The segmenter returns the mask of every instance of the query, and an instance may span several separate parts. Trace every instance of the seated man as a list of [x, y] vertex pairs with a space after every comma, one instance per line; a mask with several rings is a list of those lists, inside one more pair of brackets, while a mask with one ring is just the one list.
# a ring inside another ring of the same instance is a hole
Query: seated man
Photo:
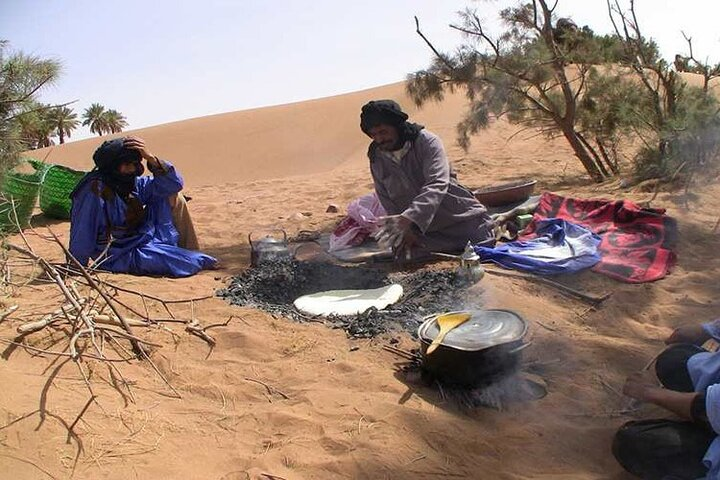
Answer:
[[[96, 168], [83, 178], [72, 193], [71, 223], [69, 251], [84, 267], [92, 260], [94, 266], [112, 272], [179, 277], [192, 275], [203, 269], [215, 267], [216, 262], [214, 258], [197, 251], [197, 242], [184, 199], [179, 193], [183, 186], [183, 180], [170, 163], [159, 159], [150, 152], [141, 138], [126, 137], [104, 142], [93, 155]], [[144, 176], [143, 158], [153, 176]]]
[[642, 374], [637, 374], [628, 378], [623, 390], [625, 394], [640, 401], [649, 402], [662, 407], [679, 416], [682, 420], [658, 419], [628, 422], [618, 430], [613, 443], [613, 454], [622, 466], [631, 473], [645, 479], [696, 479], [704, 476], [709, 479], [720, 479], [720, 440], [717, 436], [720, 431], [720, 353], [707, 351], [699, 346], [711, 338], [720, 341], [720, 319], [710, 323], [677, 328], [665, 342], [672, 345], [661, 353], [657, 360], [655, 369], [657, 377], [665, 388], [659, 387], [654, 380]]
[[469, 242], [491, 247], [495, 242], [492, 230], [493, 223], [484, 206], [478, 202], [471, 191], [459, 184], [449, 163], [441, 140], [418, 124], [407, 122], [408, 116], [393, 100], [370, 101], [361, 109], [361, 130], [373, 140], [369, 147], [368, 154], [375, 191], [388, 216], [381, 219], [378, 239], [382, 245], [392, 247], [396, 257], [403, 256], [408, 259], [412, 256], [420, 256], [429, 252], [459, 252]]

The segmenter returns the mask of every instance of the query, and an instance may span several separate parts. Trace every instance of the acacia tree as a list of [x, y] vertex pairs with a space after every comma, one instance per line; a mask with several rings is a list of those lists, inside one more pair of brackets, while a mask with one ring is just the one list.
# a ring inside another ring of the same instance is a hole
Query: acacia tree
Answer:
[[[635, 131], [644, 144], [636, 158], [636, 169], [642, 177], [653, 177], [674, 176], [685, 169], [688, 185], [697, 170], [716, 164], [720, 156], [720, 106], [715, 96], [709, 90], [709, 82], [720, 75], [720, 64], [712, 66], [697, 60], [693, 50], [692, 39], [683, 33], [688, 44], [689, 56], [675, 59], [675, 70], [665, 61], [642, 47], [642, 33], [636, 12], [634, 0], [630, 0], [624, 9], [619, 0], [606, 0], [609, 14], [618, 38], [622, 39], [622, 44], [626, 52], [622, 65], [634, 73], [636, 92], [643, 100], [636, 103], [633, 113], [636, 118], [633, 126]], [[704, 85], [700, 88], [688, 85], [677, 72], [679, 65], [683, 70], [702, 75]]]
[[564, 136], [592, 180], [599, 181], [619, 172], [618, 146], [629, 137], [639, 138], [644, 144], [635, 160], [645, 176], [664, 176], [679, 164], [701, 165], [720, 152], [719, 116], [715, 98], [708, 91], [709, 80], [720, 75], [720, 66], [710, 67], [695, 60], [689, 36], [690, 55], [686, 63], [692, 64], [692, 70], [704, 76], [703, 89], [689, 87], [660, 55], [656, 44], [642, 36], [632, 0], [627, 11], [621, 8], [620, 0], [606, 0], [616, 35], [597, 36], [587, 27], [580, 29], [569, 19], [554, 19], [557, 0], [551, 8], [546, 0], [523, 0], [515, 6], [503, 10], [499, 15], [506, 27], [504, 33], [494, 39], [486, 30], [478, 15], [469, 9], [460, 14], [461, 23], [450, 27], [462, 32], [468, 41], [452, 54], [439, 53], [421, 31], [416, 17], [417, 31], [436, 55], [430, 67], [408, 76], [407, 90], [418, 106], [429, 100], [442, 100], [445, 92], [462, 88], [470, 101], [468, 112], [458, 126], [459, 144], [467, 149], [471, 136], [489, 125], [491, 118], [506, 116], [510, 122], [531, 129], [537, 129], [551, 137]]
[[513, 123], [538, 129], [549, 136], [561, 136], [565, 138], [591, 178], [599, 182], [612, 173], [612, 168], [579, 128], [579, 101], [587, 88], [589, 74], [602, 59], [603, 54], [598, 42], [587, 41], [588, 35], [577, 34], [572, 42], [567, 38], [574, 33], [565, 29], [553, 29], [553, 13], [557, 3], [551, 8], [546, 0], [533, 0], [503, 10], [499, 15], [508, 28], [497, 39], [490, 36], [477, 13], [469, 9], [460, 14], [461, 23], [450, 27], [462, 32], [468, 41], [453, 54], [444, 54], [437, 51], [421, 32], [418, 23], [417, 31], [437, 55], [430, 67], [410, 75], [407, 88], [408, 92], [418, 106], [432, 99], [441, 101], [446, 90], [452, 91], [459, 87], [464, 88], [470, 101], [468, 113], [458, 126], [459, 142], [464, 148], [468, 147], [471, 135], [488, 126], [491, 118], [505, 116]]

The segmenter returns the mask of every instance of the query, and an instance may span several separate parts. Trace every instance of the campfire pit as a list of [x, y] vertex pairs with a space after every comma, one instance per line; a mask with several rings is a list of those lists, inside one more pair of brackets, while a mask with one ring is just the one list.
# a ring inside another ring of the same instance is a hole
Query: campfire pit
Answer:
[[480, 307], [480, 296], [467, 294], [468, 287], [457, 281], [454, 270], [423, 270], [412, 273], [389, 273], [383, 269], [292, 260], [294, 261], [267, 261], [245, 271], [234, 278], [229, 286], [217, 293], [232, 304], [257, 308], [271, 314], [284, 316], [300, 322], [317, 319], [302, 314], [293, 305], [294, 300], [303, 295], [322, 291], [344, 289], [372, 289], [395, 283], [402, 285], [405, 293], [399, 302], [383, 310], [371, 309], [357, 315], [323, 317], [328, 325], [345, 330], [349, 336], [357, 338], [369, 338], [392, 330], [404, 330], [414, 335], [423, 318], [428, 314], [446, 311]]

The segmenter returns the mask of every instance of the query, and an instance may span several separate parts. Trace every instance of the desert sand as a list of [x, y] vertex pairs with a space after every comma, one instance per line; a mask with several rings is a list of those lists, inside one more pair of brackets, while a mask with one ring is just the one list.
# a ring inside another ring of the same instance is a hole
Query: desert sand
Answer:
[[[349, 340], [343, 332], [312, 323], [301, 324], [253, 309], [233, 307], [218, 298], [195, 302], [195, 316], [204, 325], [235, 317], [228, 326], [212, 330], [218, 344], [208, 358], [208, 345], [172, 324], [176, 337], [157, 329], [144, 335], [161, 346], [152, 357], [183, 398], [177, 400], [146, 364], [122, 365], [125, 376], [134, 382], [134, 403], [110, 387], [108, 370], [99, 364], [88, 365], [100, 407], [93, 403], [75, 428], [83, 446], [72, 479], [414, 479], [437, 478], [512, 479], [628, 479], [609, 452], [614, 430], [627, 420], [663, 414], [651, 406], [623, 415], [628, 400], [620, 394], [624, 378], [659, 352], [672, 328], [686, 322], [699, 322], [718, 317], [718, 237], [710, 232], [719, 214], [712, 199], [720, 196], [720, 187], [711, 184], [693, 187], [687, 205], [681, 191], [659, 194], [651, 206], [666, 209], [679, 223], [678, 265], [666, 279], [645, 285], [622, 284], [588, 271], [571, 280], [578, 289], [613, 295], [596, 309], [524, 280], [486, 275], [481, 284], [485, 305], [516, 310], [529, 321], [532, 343], [525, 356], [547, 384], [548, 396], [535, 402], [515, 404], [504, 411], [482, 408], [466, 412], [431, 389], [408, 385], [395, 369], [401, 359], [381, 348], [391, 335], [369, 340]], [[113, 283], [171, 300], [209, 295], [249, 265], [248, 233], [261, 227], [282, 227], [292, 234], [302, 229], [329, 231], [342, 218], [344, 205], [372, 189], [365, 153], [369, 140], [358, 130], [360, 106], [370, 99], [393, 98], [417, 121], [441, 136], [461, 182], [472, 187], [527, 177], [538, 179], [538, 190], [582, 197], [626, 198], [641, 202], [651, 199], [653, 193], [626, 187], [619, 179], [599, 185], [589, 183], [566, 144], [526, 132], [509, 139], [518, 129], [501, 121], [475, 137], [469, 153], [455, 146], [455, 128], [466, 102], [460, 94], [417, 111], [399, 83], [360, 92], [288, 105], [210, 116], [125, 133], [143, 137], [156, 155], [174, 162], [184, 176], [191, 209], [204, 250], [222, 260], [222, 269], [176, 280], [105, 274]], [[73, 363], [35, 355], [5, 345], [0, 367], [0, 477], [11, 479], [69, 478], [80, 447], [63, 425], [73, 423], [89, 396]], [[13, 339], [17, 326], [53, 309], [59, 301], [55, 286], [37, 282], [17, 289], [4, 302], [20, 309], [0, 324], [0, 338]], [[32, 153], [51, 162], [88, 170], [92, 152], [104, 138], [94, 138]], [[60, 249], [30, 232], [27, 238], [39, 254], [57, 262], [63, 259]], [[46, 220], [40, 214], [33, 219], [38, 235], [51, 229], [67, 242], [69, 223]], [[398, 332], [399, 346], [408, 350], [417, 346], [409, 334]], [[180, 318], [190, 317], [189, 305], [180, 303], [173, 312]], [[331, 202], [342, 207], [340, 213], [325, 213]], [[149, 305], [154, 315], [163, 315], [160, 304]], [[45, 333], [32, 340], [48, 346]]]

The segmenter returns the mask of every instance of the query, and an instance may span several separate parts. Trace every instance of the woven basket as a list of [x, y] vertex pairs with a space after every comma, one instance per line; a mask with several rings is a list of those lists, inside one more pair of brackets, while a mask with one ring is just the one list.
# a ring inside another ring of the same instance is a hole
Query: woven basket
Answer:
[[45, 173], [40, 190], [39, 197], [40, 208], [46, 216], [59, 219], [69, 219], [71, 204], [70, 194], [86, 173], [58, 165], [50, 165]]
[[30, 162], [36, 169], [34, 174], [21, 173], [12, 171], [5, 173], [0, 189], [1, 196], [0, 201], [0, 232], [13, 232], [18, 230], [18, 225], [21, 229], [28, 227], [37, 199], [44, 172], [43, 169], [38, 170], [38, 166]]

